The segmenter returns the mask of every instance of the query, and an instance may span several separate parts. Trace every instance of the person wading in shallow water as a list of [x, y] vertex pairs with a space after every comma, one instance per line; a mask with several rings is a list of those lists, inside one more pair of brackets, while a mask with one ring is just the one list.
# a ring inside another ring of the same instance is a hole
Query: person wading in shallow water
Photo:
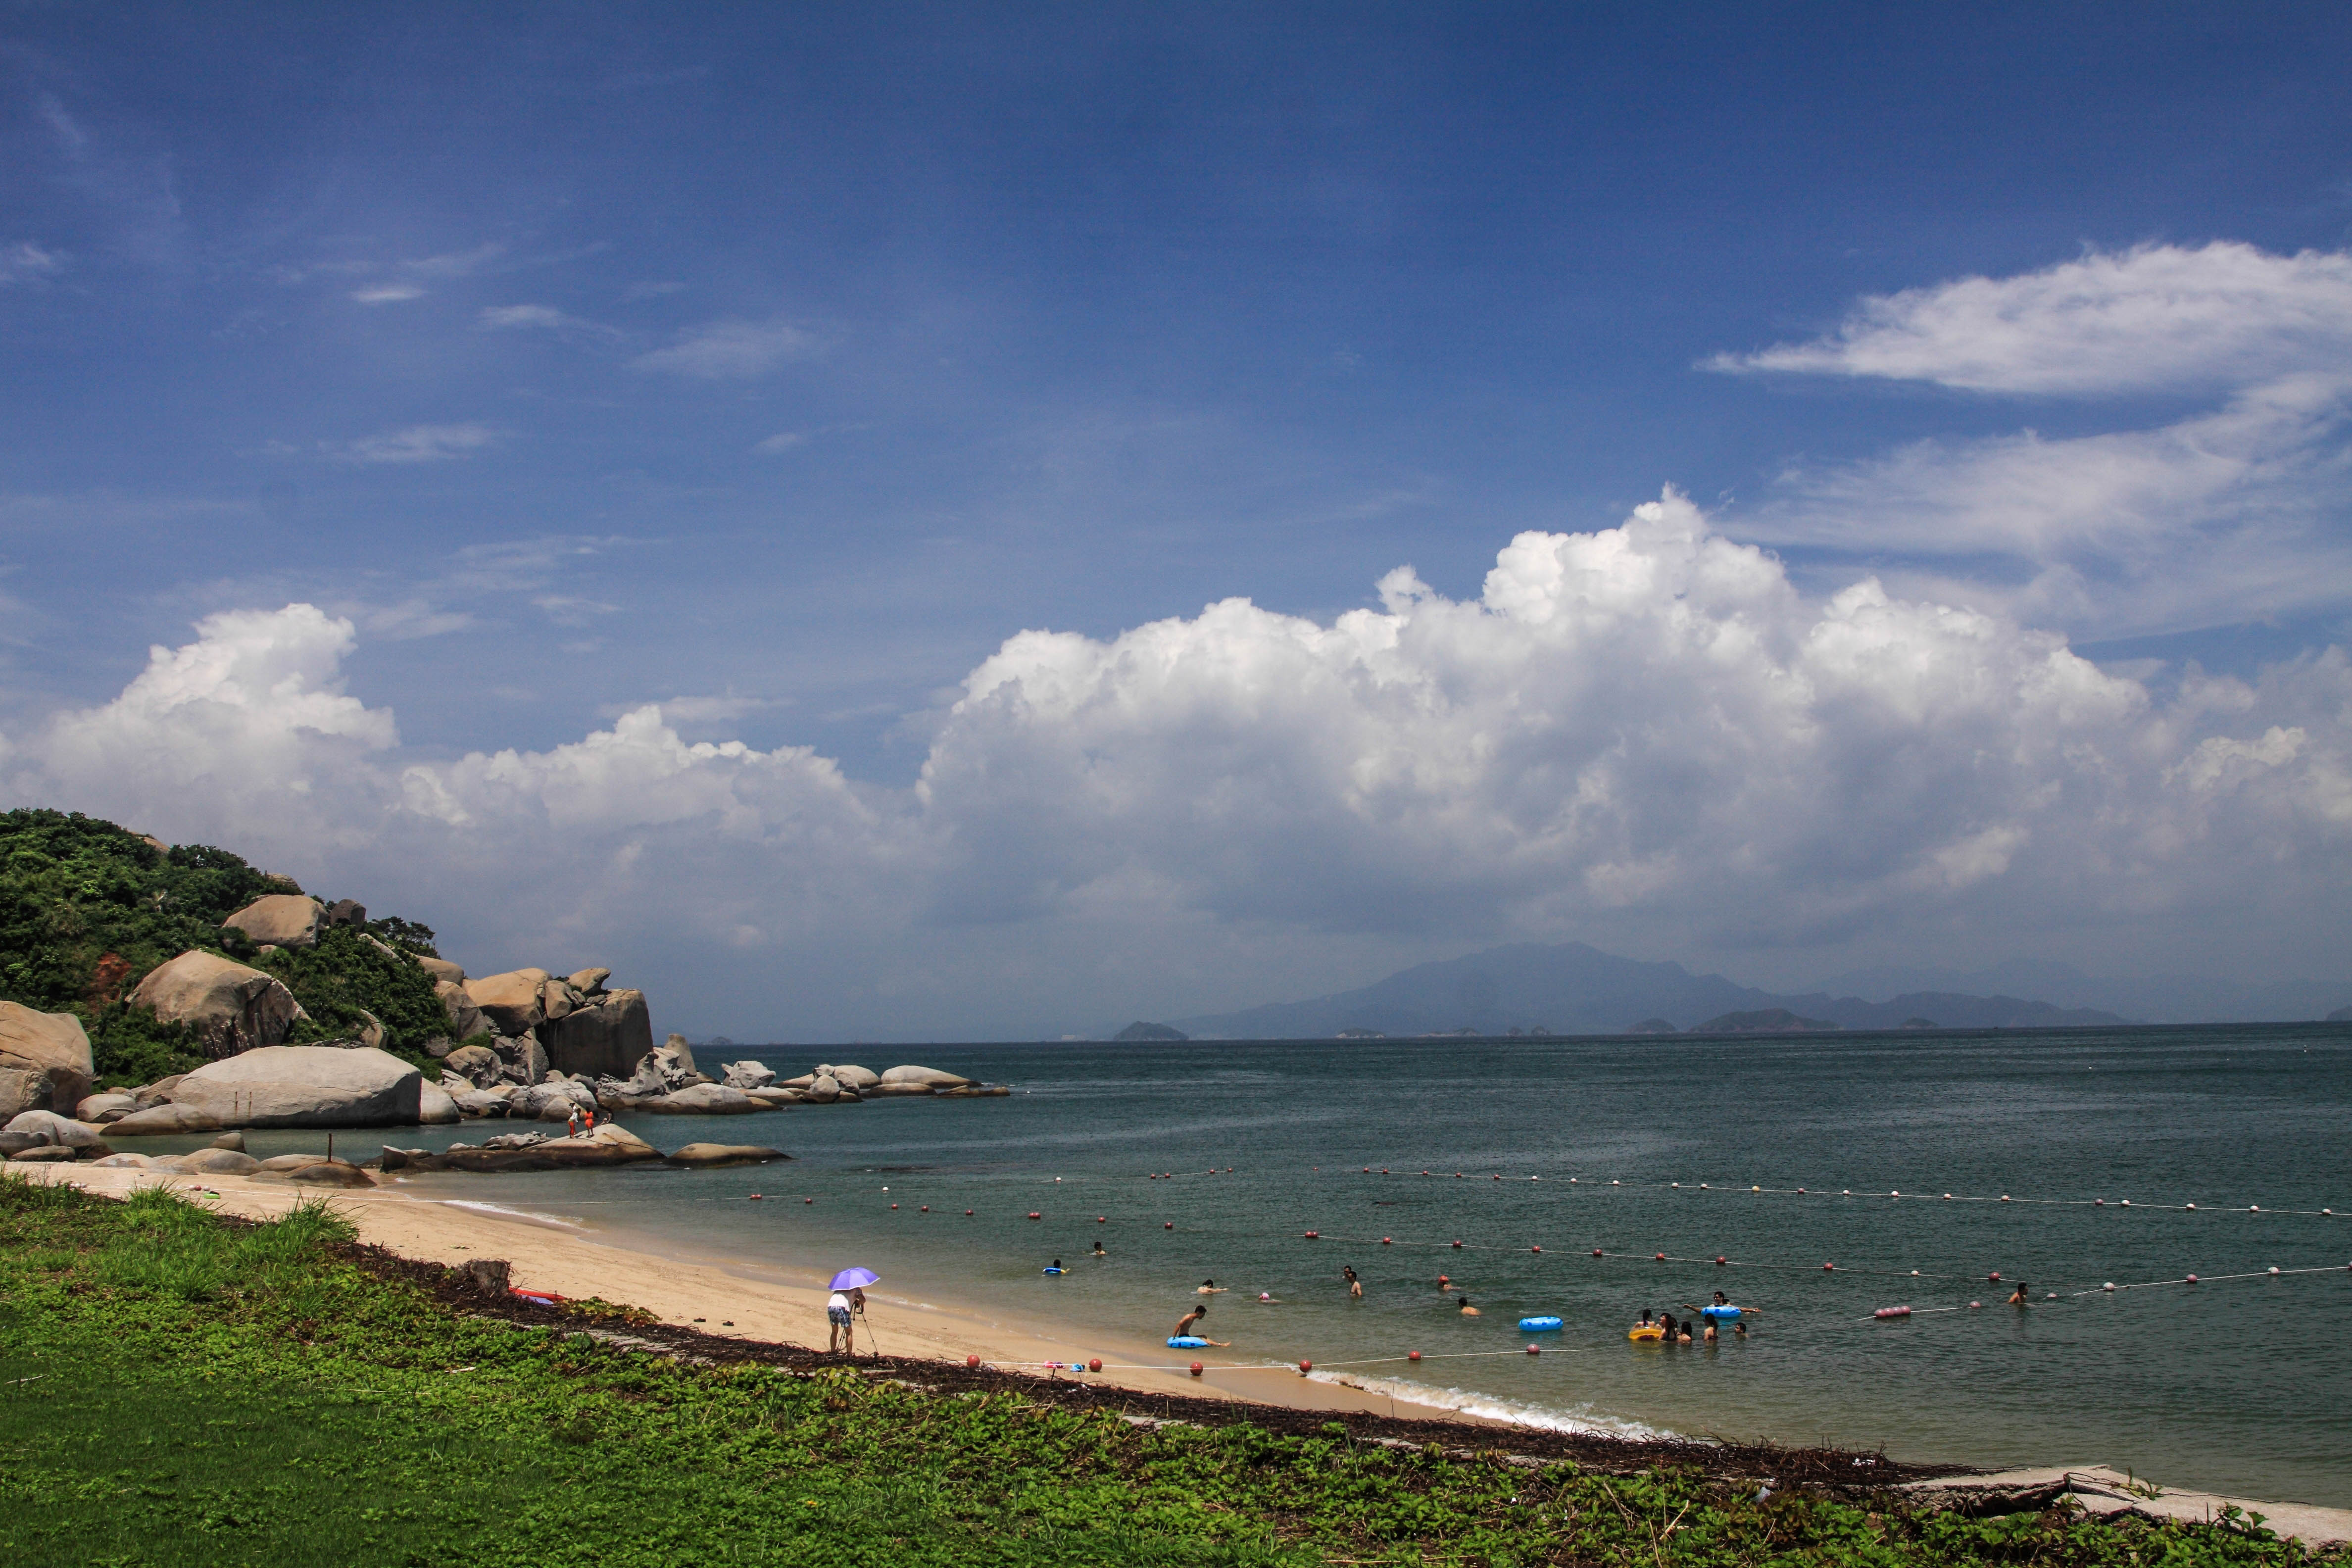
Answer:
[[1200, 1332], [1198, 1328], [1209, 1310], [1205, 1302], [1192, 1308], [1178, 1321], [1171, 1338], [1201, 1337], [1206, 1344], [1221, 1348], [1229, 1348], [1228, 1342], [1215, 1341]]
[[1351, 1266], [1343, 1266], [1342, 1276], [1348, 1285], [1351, 1299], [1360, 1300], [1364, 1297], [1360, 1279]]

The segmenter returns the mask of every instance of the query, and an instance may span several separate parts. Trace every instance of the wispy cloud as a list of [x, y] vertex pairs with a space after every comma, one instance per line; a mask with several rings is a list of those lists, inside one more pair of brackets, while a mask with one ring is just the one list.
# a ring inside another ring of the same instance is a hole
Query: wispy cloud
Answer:
[[28, 241], [0, 247], [0, 286], [46, 281], [65, 270], [66, 259], [64, 253], [48, 249]]
[[562, 336], [593, 338], [608, 342], [618, 341], [625, 335], [618, 330], [604, 324], [569, 314], [555, 308], [534, 303], [485, 308], [478, 313], [477, 324], [484, 330], [535, 330], [551, 331]]
[[322, 449], [339, 460], [365, 464], [409, 464], [448, 460], [472, 455], [495, 444], [499, 434], [484, 424], [469, 424], [417, 426], [341, 443], [322, 443]]
[[773, 435], [756, 443], [751, 449], [761, 455], [781, 455], [806, 445], [810, 437], [805, 432], [787, 431]]
[[365, 287], [352, 291], [350, 297], [358, 303], [372, 305], [407, 301], [422, 297], [425, 290], [416, 285], [403, 283], [389, 283]]
[[398, 265], [400, 269], [413, 276], [436, 279], [457, 279], [471, 276], [506, 256], [508, 247], [492, 241], [469, 250], [402, 261]]
[[727, 318], [689, 329], [674, 344], [639, 356], [633, 363], [640, 370], [664, 372], [712, 380], [747, 380], [764, 375], [787, 360], [807, 356], [818, 346], [811, 334], [786, 320], [776, 318], [762, 321]]
[[1717, 371], [1798, 373], [1919, 381], [1978, 392], [2082, 395], [2237, 384], [2300, 373], [2342, 374], [2352, 353], [2352, 254], [2309, 251], [2283, 257], [2243, 243], [2214, 242], [2202, 247], [2146, 246], [2121, 252], [2097, 252], [2043, 270], [2001, 279], [1973, 277], [1862, 300], [1833, 333], [1747, 354], [1717, 354], [1702, 364]]
[[532, 602], [550, 620], [566, 626], [585, 626], [601, 616], [618, 613], [620, 605], [574, 595], [546, 595], [535, 597]]

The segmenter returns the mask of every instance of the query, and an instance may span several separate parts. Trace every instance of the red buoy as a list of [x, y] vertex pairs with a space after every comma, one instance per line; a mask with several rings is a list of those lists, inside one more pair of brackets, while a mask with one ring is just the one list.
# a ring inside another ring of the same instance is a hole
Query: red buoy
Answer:
[[1028, 1215], [1028, 1218], [1034, 1221], [1043, 1218], [1040, 1211], [1031, 1211]]
[[1725, 1266], [1727, 1263], [1727, 1259], [1723, 1255], [1719, 1255], [1716, 1258], [1715, 1261], [1717, 1266]]
[[890, 1206], [893, 1211], [897, 1211], [900, 1205], [895, 1203], [890, 1205]]
[[1654, 1255], [1655, 1260], [1664, 1261], [1666, 1259], [1666, 1254], [1660, 1252]]
[[804, 1204], [809, 1205], [813, 1205], [814, 1199], [811, 1198], [804, 1198]]
[[1408, 1358], [1409, 1362], [1419, 1362], [1422, 1358], [1422, 1352], [1417, 1350], [1408, 1352]]
[[1100, 1224], [1107, 1223], [1105, 1216], [1097, 1215], [1097, 1223]]
[[966, 1214], [968, 1217], [971, 1216], [974, 1213], [974, 1210], [967, 1209]]
[[1455, 1239], [1452, 1244], [1453, 1248], [1456, 1249], [1460, 1249], [1464, 1247], [1464, 1243], [1460, 1239]]
[[929, 1205], [920, 1205], [920, 1212], [926, 1213], [929, 1212]]
[[1832, 1262], [1825, 1262], [1823, 1266], [1824, 1271], [1833, 1271], [1834, 1266]]
[[967, 1355], [966, 1364], [969, 1368], [977, 1369], [981, 1364], [981, 1359], [977, 1354]]
[[1089, 1361], [1087, 1369], [1093, 1373], [1100, 1373], [1104, 1365], [1098, 1357]]
[[1526, 1352], [1532, 1357], [1540, 1353], [1540, 1347], [1534, 1343], [1529, 1343], [1526, 1348]]
[[2190, 1274], [2186, 1277], [2186, 1282], [2193, 1284], [2198, 1282], [2198, 1278], [2195, 1274]]
[[1301, 1376], [1310, 1373], [1313, 1366], [1311, 1361], [1302, 1359], [1297, 1364]]
[[1602, 1249], [1597, 1247], [1592, 1250], [1591, 1256], [1597, 1258], [1601, 1258], [1604, 1255]]
[[1196, 1361], [1190, 1364], [1190, 1374], [1196, 1379], [1202, 1376], [1203, 1369], [1202, 1363]]
[[1313, 1230], [1309, 1230], [1304, 1233], [1304, 1237], [1307, 1239], [1317, 1239], [1319, 1236], [1318, 1232]]
[[1172, 1222], [1163, 1222], [1163, 1229], [1172, 1230], [1173, 1226]]
[[1538, 1245], [1531, 1246], [1531, 1252], [1537, 1254], [1540, 1254], [1543, 1248]]
[[2000, 1271], [1996, 1270], [1989, 1273], [1988, 1278], [1989, 1282], [1999, 1282], [2001, 1278]]
[[761, 1201], [762, 1194], [756, 1193], [749, 1194], [749, 1201]]

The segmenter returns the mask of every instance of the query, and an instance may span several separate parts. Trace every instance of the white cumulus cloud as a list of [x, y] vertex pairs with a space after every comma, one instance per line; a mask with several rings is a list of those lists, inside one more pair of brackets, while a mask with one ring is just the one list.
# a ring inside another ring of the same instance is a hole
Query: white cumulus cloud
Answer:
[[1903, 943], [1996, 958], [2116, 944], [2144, 959], [2307, 952], [2352, 915], [2352, 665], [2334, 649], [2241, 680], [2197, 676], [2167, 695], [2085, 662], [2057, 635], [1863, 582], [1813, 600], [1765, 552], [1727, 539], [1671, 491], [1614, 528], [1512, 539], [1475, 599], [1450, 599], [1402, 568], [1381, 581], [1381, 604], [1319, 623], [1234, 599], [1107, 638], [1024, 630], [968, 674], [911, 788], [861, 784], [811, 748], [687, 742], [677, 724], [724, 719], [724, 705], [645, 706], [552, 748], [415, 756], [341, 684], [353, 628], [305, 605], [209, 618], [185, 647], [158, 651], [120, 699], [16, 737], [0, 769], [11, 799], [94, 810], [173, 837], [209, 837], [455, 931], [473, 964], [627, 958], [689, 1010], [792, 1031], [1015, 1031], [1102, 988], [1203, 1008], [1336, 988], [1371, 963], [1501, 940], [1579, 938], [1649, 953], [1832, 952]]

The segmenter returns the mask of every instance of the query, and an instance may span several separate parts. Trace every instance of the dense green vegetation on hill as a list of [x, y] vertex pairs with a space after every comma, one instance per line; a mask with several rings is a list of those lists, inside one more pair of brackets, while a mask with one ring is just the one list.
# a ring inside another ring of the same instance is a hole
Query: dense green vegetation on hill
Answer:
[[234, 1226], [160, 1189], [119, 1203], [0, 1177], [0, 1535], [19, 1563], [173, 1565], [439, 1564], [672, 1568], [680, 1563], [997, 1564], [1621, 1563], [1671, 1568], [1822, 1564], [1871, 1568], [2299, 1568], [2312, 1559], [2242, 1521], [2189, 1526], [2038, 1513], [1979, 1520], [1715, 1482], [1695, 1470], [1615, 1475], [1365, 1444], [1335, 1424], [1303, 1437], [1250, 1426], [1139, 1427], [1108, 1412], [1066, 1413], [1008, 1394], [941, 1395], [840, 1370], [807, 1375], [764, 1364], [693, 1365], [615, 1349], [572, 1333], [457, 1316], [415, 1285], [367, 1273], [339, 1244], [350, 1227], [321, 1205], [263, 1226]]
[[[448, 1028], [430, 976], [404, 956], [384, 953], [348, 926], [328, 929], [317, 947], [261, 955], [240, 932], [222, 930], [219, 921], [262, 895], [300, 890], [289, 879], [275, 878], [226, 850], [192, 844], [163, 848], [134, 832], [99, 819], [40, 808], [0, 812], [0, 997], [47, 1012], [76, 1012], [89, 1033], [101, 1082], [141, 1083], [200, 1065], [203, 1056], [184, 1027], [163, 1025], [123, 1001], [151, 969], [194, 947], [268, 969], [285, 984], [311, 1017], [290, 1037], [296, 1042], [352, 1037], [364, 1008], [385, 1025], [387, 1048], [422, 1063], [423, 1043]], [[396, 918], [369, 921], [366, 931], [404, 952], [433, 954], [431, 930]]]

